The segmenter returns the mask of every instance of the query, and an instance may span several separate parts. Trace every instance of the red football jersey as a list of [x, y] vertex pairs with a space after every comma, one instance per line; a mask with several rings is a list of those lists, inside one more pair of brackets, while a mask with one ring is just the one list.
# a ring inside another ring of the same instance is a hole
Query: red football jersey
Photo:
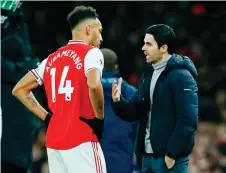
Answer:
[[47, 131], [46, 142], [46, 147], [56, 149], [70, 149], [82, 143], [90, 141], [98, 141], [96, 136], [91, 128], [85, 123], [79, 120], [79, 116], [83, 116], [87, 118], [94, 118], [94, 112], [89, 97], [89, 92], [86, 75], [89, 70], [95, 68], [99, 69], [102, 75], [103, 66], [104, 62], [103, 55], [99, 49], [88, 45], [81, 41], [70, 41], [67, 45], [59, 49], [55, 52], [51, 54], [35, 69], [31, 70], [31, 72], [40, 85], [44, 84], [45, 89], [48, 101], [48, 105], [53, 114]]

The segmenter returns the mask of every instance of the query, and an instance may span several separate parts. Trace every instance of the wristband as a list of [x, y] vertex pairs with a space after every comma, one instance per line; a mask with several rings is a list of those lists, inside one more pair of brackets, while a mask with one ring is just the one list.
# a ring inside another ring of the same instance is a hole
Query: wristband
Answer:
[[44, 120], [46, 124], [49, 124], [50, 120], [52, 116], [50, 113], [48, 113], [45, 118]]

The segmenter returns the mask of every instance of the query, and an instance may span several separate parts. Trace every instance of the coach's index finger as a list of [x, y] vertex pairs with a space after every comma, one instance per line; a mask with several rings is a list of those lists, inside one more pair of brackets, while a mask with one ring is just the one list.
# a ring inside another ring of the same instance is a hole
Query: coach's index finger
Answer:
[[116, 88], [117, 86], [116, 81], [115, 79], [112, 83], [112, 93]]
[[116, 80], [113, 80], [112, 84], [112, 88], [116, 83]]
[[121, 89], [121, 85], [123, 81], [122, 77], [120, 77], [118, 81], [118, 85]]

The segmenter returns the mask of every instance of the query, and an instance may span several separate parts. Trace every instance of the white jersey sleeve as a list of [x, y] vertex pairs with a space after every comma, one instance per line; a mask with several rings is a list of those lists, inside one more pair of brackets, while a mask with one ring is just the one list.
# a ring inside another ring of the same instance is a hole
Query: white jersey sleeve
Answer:
[[44, 84], [43, 83], [43, 79], [45, 67], [47, 62], [47, 58], [45, 59], [40, 63], [42, 64], [39, 64], [37, 68], [33, 69], [30, 71], [31, 73], [39, 84], [40, 85]]
[[85, 57], [84, 62], [84, 72], [86, 76], [88, 74], [86, 73], [90, 70], [95, 68], [99, 70], [101, 74], [102, 77], [102, 72], [104, 65], [104, 58], [102, 53], [98, 48], [94, 48], [90, 50], [89, 50]]

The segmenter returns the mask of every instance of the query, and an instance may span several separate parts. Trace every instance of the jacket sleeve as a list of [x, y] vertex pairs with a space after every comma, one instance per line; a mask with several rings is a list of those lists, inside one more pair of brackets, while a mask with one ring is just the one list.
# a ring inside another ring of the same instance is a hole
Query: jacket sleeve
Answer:
[[175, 73], [170, 75], [172, 75], [171, 85], [176, 109], [176, 123], [174, 131], [169, 141], [167, 146], [166, 153], [169, 157], [176, 158], [180, 156], [180, 154], [186, 153], [190, 154], [192, 151], [194, 143], [194, 136], [197, 129], [198, 123], [198, 96], [197, 92], [198, 92], [197, 84], [195, 80], [188, 70], [175, 70]]
[[139, 119], [139, 118], [136, 113], [136, 105], [138, 98], [138, 90], [136, 90], [136, 91], [133, 95], [128, 101], [121, 96], [120, 101], [118, 102], [113, 102], [113, 100], [111, 101], [112, 105], [112, 108], [116, 115], [122, 119], [129, 122], [135, 121]]
[[[135, 87], [130, 85], [127, 83], [125, 85], [126, 91], [125, 96], [125, 98], [123, 94], [123, 97], [127, 100], [128, 100], [133, 96], [136, 91], [136, 88]], [[132, 131], [131, 136], [133, 140], [134, 142], [136, 138], [136, 133], [137, 125], [139, 121], [134, 121], [132, 122], [131, 123]], [[137, 107], [136, 108], [137, 110]]]
[[136, 88], [132, 86], [125, 82], [125, 83], [122, 87], [122, 91], [124, 88], [125, 91], [123, 95], [123, 91], [122, 94], [123, 98], [127, 100], [128, 100], [133, 96], [136, 91]]

